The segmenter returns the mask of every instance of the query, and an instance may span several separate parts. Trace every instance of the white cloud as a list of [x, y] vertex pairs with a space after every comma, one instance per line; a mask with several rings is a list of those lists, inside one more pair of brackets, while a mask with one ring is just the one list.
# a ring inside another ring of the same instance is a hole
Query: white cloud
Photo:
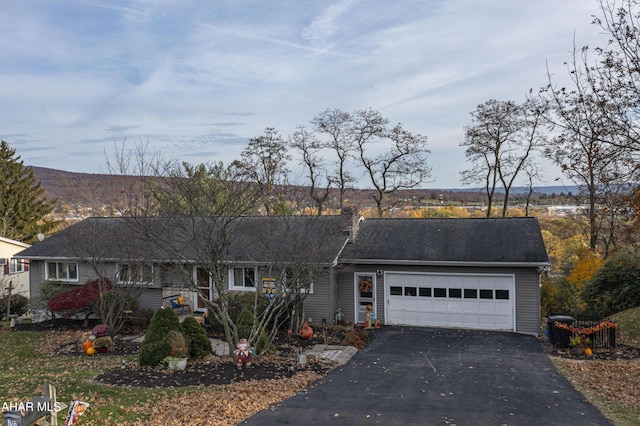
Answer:
[[598, 4], [582, 0], [540, 1], [405, 0], [400, 2], [340, 0], [330, 3], [289, 0], [274, 2], [119, 0], [107, 2], [73, 0], [53, 5], [46, 2], [9, 2], [0, 13], [0, 24], [9, 36], [0, 40], [0, 55], [5, 58], [0, 67], [0, 137], [15, 145], [27, 164], [77, 171], [96, 171], [104, 168], [104, 150], [110, 150], [115, 141], [148, 139], [154, 148], [190, 161], [233, 160], [243, 148], [241, 141], [261, 134], [266, 126], [276, 127], [285, 138], [298, 125], [307, 124], [313, 116], [329, 107], [350, 111], [370, 107], [378, 110], [392, 122], [402, 122], [407, 129], [429, 136], [435, 185], [447, 187], [459, 187], [459, 173], [466, 165], [460, 142], [471, 110], [489, 98], [522, 100], [526, 91], [544, 84], [546, 63], [558, 74], [565, 73], [561, 62], [569, 58], [574, 30], [579, 44], [602, 40], [590, 22]]

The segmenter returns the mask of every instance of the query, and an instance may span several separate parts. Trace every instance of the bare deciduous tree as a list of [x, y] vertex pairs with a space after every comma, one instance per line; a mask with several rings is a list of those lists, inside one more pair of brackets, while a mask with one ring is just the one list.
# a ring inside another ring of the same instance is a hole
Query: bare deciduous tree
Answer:
[[292, 147], [299, 151], [301, 158], [301, 162], [305, 167], [307, 173], [308, 183], [308, 194], [315, 204], [316, 212], [318, 216], [322, 215], [325, 203], [330, 196], [331, 183], [329, 179], [324, 165], [325, 161], [320, 155], [324, 145], [319, 141], [314, 133], [308, 131], [304, 126], [299, 126], [290, 138], [290, 143]]
[[[257, 205], [262, 199], [260, 187], [251, 182], [247, 174], [238, 172], [237, 168], [218, 163], [209, 165], [202, 164], [195, 166], [184, 163], [180, 165], [174, 163], [167, 168], [154, 195], [159, 207], [162, 226], [148, 227], [151, 231], [149, 238], [166, 252], [163, 257], [170, 261], [172, 273], [179, 277], [182, 282], [188, 283], [206, 305], [213, 318], [222, 325], [229, 347], [232, 352], [238, 339], [236, 324], [230, 314], [229, 293], [226, 284], [229, 271], [247, 246], [254, 243], [251, 239], [243, 238], [239, 230], [245, 216], [256, 212]], [[214, 294], [208, 292], [209, 280]]]
[[327, 109], [313, 118], [311, 122], [314, 126], [316, 132], [328, 136], [329, 140], [324, 143], [336, 155], [335, 168], [330, 179], [338, 188], [340, 195], [339, 207], [342, 211], [347, 190], [356, 182], [356, 178], [348, 169], [348, 164], [349, 160], [355, 153], [355, 146], [351, 128], [352, 119], [352, 115], [338, 109], [331, 110]]
[[266, 128], [263, 136], [250, 139], [248, 146], [241, 152], [241, 159], [234, 161], [233, 166], [237, 168], [240, 175], [246, 176], [259, 187], [263, 197], [263, 204], [267, 215], [271, 214], [275, 199], [279, 198], [278, 188], [286, 184], [289, 171], [286, 163], [291, 160], [286, 143], [274, 128]]
[[495, 193], [500, 186], [504, 191], [504, 198], [501, 216], [506, 216], [510, 192], [514, 184], [531, 162], [533, 153], [542, 145], [541, 120], [539, 113], [532, 101], [528, 101], [523, 104], [518, 104], [512, 101], [499, 101], [492, 99], [480, 105], [471, 114], [471, 123], [465, 127], [465, 141], [459, 145], [466, 147], [465, 154], [472, 164], [472, 168], [462, 172], [463, 184], [479, 183], [483, 185], [488, 201], [487, 217], [491, 216]]
[[383, 138], [391, 141], [393, 146], [387, 151], [374, 157], [367, 155], [365, 151], [365, 144], [359, 143], [360, 158], [372, 185], [375, 190], [373, 197], [376, 204], [379, 217], [383, 217], [386, 197], [390, 194], [402, 189], [414, 188], [424, 182], [430, 175], [431, 169], [426, 162], [426, 154], [430, 151], [426, 148], [427, 140], [426, 136], [409, 132], [399, 124], [383, 134]]
[[549, 84], [541, 93], [549, 102], [549, 112], [544, 115], [556, 133], [545, 152], [580, 189], [582, 195], [587, 199], [588, 206], [587, 215], [589, 244], [592, 251], [596, 248], [600, 231], [599, 203], [609, 197], [605, 192], [607, 188], [621, 188], [620, 183], [629, 182], [635, 172], [634, 152], [619, 144], [619, 125], [610, 118], [622, 114], [618, 103], [609, 101], [608, 87], [602, 85], [597, 68], [589, 64], [587, 47], [578, 50], [574, 48], [572, 59], [567, 65], [572, 87], [568, 88], [554, 86], [551, 74], [548, 73]]

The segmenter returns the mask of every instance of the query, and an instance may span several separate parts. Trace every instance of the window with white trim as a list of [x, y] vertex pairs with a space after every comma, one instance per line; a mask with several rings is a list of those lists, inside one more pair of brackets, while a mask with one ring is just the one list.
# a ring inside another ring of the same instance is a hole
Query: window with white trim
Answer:
[[73, 262], [46, 262], [45, 267], [45, 275], [47, 278], [47, 280], [64, 281], [71, 281], [78, 282], [78, 267], [77, 263]]
[[119, 283], [153, 283], [153, 266], [149, 264], [124, 264], [118, 264], [117, 279]]
[[255, 291], [256, 276], [256, 272], [255, 268], [236, 267], [231, 269], [229, 273], [230, 289], [239, 290], [248, 290]]
[[13, 258], [9, 259], [9, 273], [17, 273], [24, 272], [24, 264], [22, 259], [16, 259]]
[[306, 293], [313, 294], [313, 277], [308, 277], [308, 283], [304, 278], [301, 282], [300, 276], [295, 276], [294, 271], [288, 268], [287, 268], [283, 274], [283, 286], [288, 290], [298, 290], [302, 294]]

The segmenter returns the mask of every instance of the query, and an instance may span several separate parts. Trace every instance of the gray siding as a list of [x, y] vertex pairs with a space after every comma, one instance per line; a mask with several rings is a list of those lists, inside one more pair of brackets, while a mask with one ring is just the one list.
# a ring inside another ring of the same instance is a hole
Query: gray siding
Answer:
[[540, 312], [540, 279], [537, 269], [530, 268], [528, 269], [520, 269], [516, 270], [516, 331], [520, 333], [529, 334], [537, 336], [540, 334], [541, 319]]
[[313, 284], [313, 293], [308, 294], [305, 300], [304, 305], [305, 317], [313, 319], [312, 324], [320, 324], [323, 320], [328, 324], [333, 323], [333, 315], [330, 310], [330, 304], [326, 303], [330, 300], [330, 282], [328, 270], [327, 273], [315, 278]]
[[[140, 308], [152, 309], [156, 309], [162, 305], [162, 290], [159, 284], [159, 268], [154, 269], [154, 286], [144, 290], [139, 299], [140, 303]], [[30, 261], [30, 289], [32, 297], [39, 298], [39, 288], [42, 282], [45, 281], [45, 261], [37, 260]], [[89, 264], [83, 263], [78, 263], [78, 278], [77, 282], [64, 282], [70, 285], [81, 285], [88, 281], [96, 278], [95, 272]], [[115, 277], [116, 269], [116, 263], [105, 265], [105, 274], [110, 277]]]

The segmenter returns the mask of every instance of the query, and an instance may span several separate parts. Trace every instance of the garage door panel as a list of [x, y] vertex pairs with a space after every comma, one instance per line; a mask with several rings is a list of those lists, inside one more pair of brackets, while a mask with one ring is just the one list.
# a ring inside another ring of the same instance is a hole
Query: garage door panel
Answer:
[[514, 277], [510, 275], [431, 274], [409, 273], [387, 273], [385, 279], [387, 302], [387, 323], [391, 324], [451, 326], [461, 326], [471, 328], [514, 330], [514, 306], [515, 302]]

